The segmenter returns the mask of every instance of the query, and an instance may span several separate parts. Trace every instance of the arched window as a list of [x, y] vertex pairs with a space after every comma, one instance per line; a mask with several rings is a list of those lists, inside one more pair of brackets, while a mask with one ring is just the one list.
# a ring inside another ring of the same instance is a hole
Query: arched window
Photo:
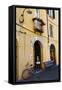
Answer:
[[56, 63], [56, 59], [55, 52], [55, 46], [52, 44], [51, 43], [50, 50], [50, 59], [54, 61], [54, 63]]

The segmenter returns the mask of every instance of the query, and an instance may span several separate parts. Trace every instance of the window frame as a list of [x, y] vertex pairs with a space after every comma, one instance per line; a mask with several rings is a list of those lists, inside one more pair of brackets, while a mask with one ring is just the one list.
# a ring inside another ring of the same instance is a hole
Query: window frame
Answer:
[[55, 19], [55, 10], [51, 10], [53, 9], [49, 10], [51, 9], [47, 10], [47, 13], [49, 16], [50, 17], [53, 19]]

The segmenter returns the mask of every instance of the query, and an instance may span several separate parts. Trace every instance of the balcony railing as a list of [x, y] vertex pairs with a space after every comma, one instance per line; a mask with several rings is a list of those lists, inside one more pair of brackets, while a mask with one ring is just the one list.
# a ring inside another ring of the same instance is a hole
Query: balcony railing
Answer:
[[43, 22], [44, 21], [39, 18], [33, 18], [34, 26], [34, 28], [35, 30], [40, 32], [43, 33], [43, 26], [46, 24]]

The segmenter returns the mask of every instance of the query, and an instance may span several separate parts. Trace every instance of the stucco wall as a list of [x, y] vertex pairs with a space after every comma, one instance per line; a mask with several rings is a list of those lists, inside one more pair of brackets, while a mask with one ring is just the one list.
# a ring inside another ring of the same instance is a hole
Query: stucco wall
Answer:
[[[20, 81], [23, 70], [27, 67], [26, 66], [27, 63], [35, 65], [34, 64], [34, 51], [33, 47], [36, 40], [39, 40], [40, 41], [42, 45], [41, 50], [42, 50], [41, 57], [42, 63], [47, 61], [50, 60], [50, 45], [53, 44], [55, 45], [56, 53], [56, 62], [57, 66], [59, 64], [58, 57], [58, 49], [59, 51], [58, 46], [58, 21], [56, 20], [52, 20], [49, 16], [48, 19], [48, 29], [47, 26], [47, 19], [46, 10], [41, 10], [40, 8], [40, 15], [39, 17], [45, 22], [44, 31], [42, 34], [38, 34], [40, 33], [38, 32], [35, 33], [34, 31], [33, 22], [32, 18], [34, 17], [34, 13], [35, 9], [30, 9], [32, 10], [32, 14], [31, 15], [27, 14], [27, 8], [24, 15], [24, 23], [19, 24], [21, 23], [19, 23], [19, 18], [24, 8], [20, 9], [21, 8], [17, 8], [16, 11], [16, 23], [20, 25], [23, 25], [21, 26], [16, 25], [16, 39], [17, 43], [16, 47], [17, 45], [17, 49], [16, 52], [17, 50], [16, 57], [17, 57], [16, 62], [16, 77], [18, 81], [19, 79]], [[49, 44], [48, 41], [48, 32], [49, 24], [52, 24], [53, 26], [53, 38], [49, 37]], [[57, 14], [58, 16], [58, 12], [56, 12]], [[58, 17], [57, 15], [56, 18]], [[42, 67], [42, 64], [41, 65]]]

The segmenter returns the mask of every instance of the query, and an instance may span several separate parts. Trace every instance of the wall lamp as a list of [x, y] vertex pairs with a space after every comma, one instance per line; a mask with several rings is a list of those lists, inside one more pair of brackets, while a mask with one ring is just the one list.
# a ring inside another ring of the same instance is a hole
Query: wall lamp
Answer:
[[26, 9], [28, 14], [32, 14], [32, 11], [29, 9], [25, 8], [20, 16], [19, 21], [21, 23], [25, 22], [24, 21], [24, 11], [25, 13]]

